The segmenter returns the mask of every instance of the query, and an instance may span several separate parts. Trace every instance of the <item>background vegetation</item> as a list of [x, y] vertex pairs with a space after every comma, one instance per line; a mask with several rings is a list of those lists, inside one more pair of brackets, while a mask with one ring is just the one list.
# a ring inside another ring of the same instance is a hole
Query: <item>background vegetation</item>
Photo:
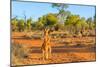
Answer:
[[68, 5], [64, 4], [57, 4], [53, 3], [51, 7], [56, 9], [60, 12], [53, 14], [55, 13], [49, 13], [40, 17], [39, 17], [37, 21], [34, 21], [34, 19], [30, 17], [31, 18], [25, 19], [27, 18], [23, 19], [19, 19], [16, 17], [12, 18], [11, 21], [11, 25], [12, 31], [22, 32], [27, 31], [27, 32], [32, 31], [39, 30], [43, 30], [43, 28], [48, 27], [54, 30], [55, 31], [64, 31], [68, 33], [68, 34], [75, 35], [81, 35], [79, 34], [84, 35], [95, 35], [96, 22], [96, 18], [95, 14], [93, 18], [91, 17], [87, 19], [83, 18], [85, 17], [80, 17], [80, 15], [78, 15], [72, 14], [70, 11], [64, 10], [68, 8]]

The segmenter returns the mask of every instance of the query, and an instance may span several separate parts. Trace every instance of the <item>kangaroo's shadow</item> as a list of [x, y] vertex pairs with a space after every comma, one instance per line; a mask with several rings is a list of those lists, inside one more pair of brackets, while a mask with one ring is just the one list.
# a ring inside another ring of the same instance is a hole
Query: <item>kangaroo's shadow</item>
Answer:
[[[62, 53], [75, 52], [80, 52], [85, 53], [88, 52], [86, 53], [91, 52], [96, 52], [96, 47], [73, 47], [61, 46], [57, 46], [55, 47], [51, 47], [52, 51], [52, 53]], [[31, 53], [41, 53], [42, 52], [41, 47], [31, 47], [30, 50], [31, 48]]]

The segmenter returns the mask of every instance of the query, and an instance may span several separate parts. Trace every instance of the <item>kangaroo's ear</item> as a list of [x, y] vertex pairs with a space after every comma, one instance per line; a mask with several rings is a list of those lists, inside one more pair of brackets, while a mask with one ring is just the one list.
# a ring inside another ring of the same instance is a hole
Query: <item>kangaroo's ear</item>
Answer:
[[46, 28], [44, 28], [44, 33], [46, 30]]
[[51, 30], [49, 30], [48, 33], [49, 34], [53, 31]]

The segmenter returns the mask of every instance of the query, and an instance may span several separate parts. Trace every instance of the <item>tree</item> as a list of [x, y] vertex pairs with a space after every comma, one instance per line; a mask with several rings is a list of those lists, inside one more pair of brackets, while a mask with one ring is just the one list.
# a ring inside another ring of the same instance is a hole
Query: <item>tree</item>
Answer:
[[87, 28], [88, 28], [88, 24], [86, 22], [84, 17], [81, 18], [77, 21], [75, 27], [76, 25], [76, 34], [81, 33], [82, 35]]
[[46, 21], [45, 26], [53, 26], [57, 23], [57, 19], [58, 20], [56, 16], [52, 14], [48, 14], [46, 17]]
[[84, 29], [88, 28], [88, 24], [86, 22], [85, 18], [83, 16], [81, 19], [79, 15], [72, 15], [70, 16], [69, 16], [66, 18], [65, 25], [69, 31], [73, 34], [77, 34], [81, 33], [81, 34], [86, 30]]
[[38, 19], [38, 22], [43, 24], [44, 27], [48, 27], [55, 26], [57, 24], [58, 20], [55, 14], [50, 13], [48, 14], [43, 16]]
[[71, 15], [70, 11], [66, 11], [66, 8], [68, 8], [68, 5], [59, 3], [60, 4], [54, 3], [53, 2], [52, 7], [57, 9], [59, 12], [57, 16], [58, 20], [58, 22], [64, 24], [66, 18], [70, 13]]
[[64, 30], [65, 28], [63, 24], [59, 23], [57, 23], [54, 27], [54, 28], [57, 32], [59, 30]]
[[30, 31], [31, 30], [32, 18], [29, 18], [27, 21], [26, 26], [28, 31]]
[[42, 29], [44, 25], [43, 24], [42, 22], [35, 22], [35, 27], [38, 29]]
[[86, 22], [88, 23], [90, 31], [91, 29], [92, 31], [95, 27], [95, 25], [91, 17], [89, 18], [88, 18]]
[[69, 16], [66, 18], [65, 25], [69, 25], [70, 24], [75, 25], [76, 23], [80, 18], [80, 16], [78, 15], [72, 15], [70, 16]]
[[38, 22], [41, 22], [44, 26], [46, 22], [46, 16], [48, 15], [44, 15], [38, 19]]
[[23, 19], [20, 19], [18, 22], [18, 29], [20, 32], [24, 31], [25, 27], [25, 24]]
[[66, 8], [68, 8], [68, 5], [60, 3], [58, 4], [59, 3], [54, 3], [53, 2], [52, 7], [57, 9], [60, 13], [64, 11], [65, 11]]
[[38, 21], [33, 24], [36, 28], [42, 29], [48, 27], [48, 28], [52, 28], [57, 24], [58, 20], [58, 17], [57, 19], [56, 14], [49, 13], [49, 14], [41, 16], [43, 17], [38, 18]]
[[12, 31], [16, 31], [17, 30], [17, 26], [18, 22], [16, 17], [11, 20], [11, 25]]
[[87, 19], [86, 22], [88, 23], [92, 22], [92, 17], [91, 17]]
[[67, 28], [67, 29], [71, 34], [75, 34], [76, 30], [76, 27], [75, 29], [76, 25], [75, 27], [76, 24], [77, 22], [80, 18], [80, 16], [78, 15], [71, 15], [67, 17], [65, 23], [64, 23]]

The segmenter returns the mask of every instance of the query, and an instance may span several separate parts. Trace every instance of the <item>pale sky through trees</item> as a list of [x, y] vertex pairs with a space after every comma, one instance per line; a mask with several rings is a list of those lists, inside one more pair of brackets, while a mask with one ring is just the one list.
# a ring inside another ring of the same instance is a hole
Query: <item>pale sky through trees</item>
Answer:
[[[16, 1], [12, 1], [12, 17], [18, 16], [16, 17], [20, 18], [24, 18], [24, 13], [26, 16], [26, 18], [30, 18], [31, 17], [35, 20], [36, 20], [43, 15], [50, 13], [58, 13], [58, 10], [56, 8], [52, 8], [51, 3], [45, 3], [31, 2], [24, 2]], [[68, 4], [69, 7], [65, 10], [71, 11], [72, 14], [77, 14], [81, 16], [81, 17], [85, 17], [86, 19], [90, 17], [93, 17], [95, 14], [95, 6], [91, 6], [81, 5], [70, 5]]]

